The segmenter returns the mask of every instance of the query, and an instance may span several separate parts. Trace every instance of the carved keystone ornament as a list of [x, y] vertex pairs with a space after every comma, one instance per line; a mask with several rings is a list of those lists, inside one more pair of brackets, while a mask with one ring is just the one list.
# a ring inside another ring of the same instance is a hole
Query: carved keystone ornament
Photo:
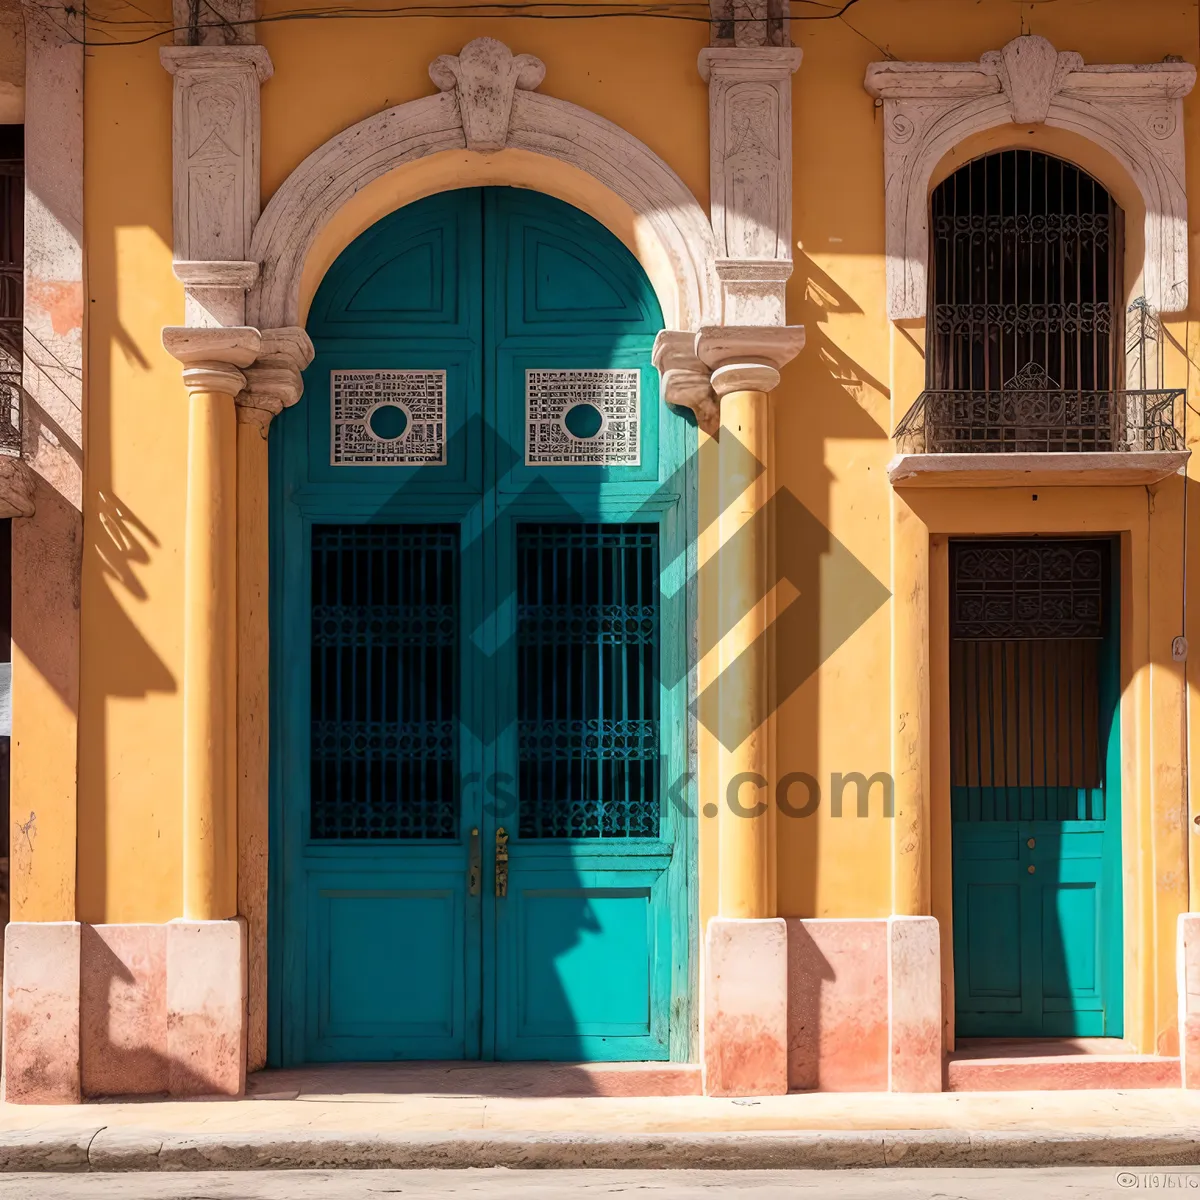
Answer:
[[429, 67], [430, 78], [441, 91], [456, 93], [467, 149], [475, 151], [497, 151], [504, 148], [508, 135], [514, 92], [517, 88], [528, 91], [536, 89], [545, 77], [545, 67], [541, 60], [530, 54], [513, 55], [505, 45], [495, 39], [485, 37], [472, 40], [457, 56], [441, 55]]

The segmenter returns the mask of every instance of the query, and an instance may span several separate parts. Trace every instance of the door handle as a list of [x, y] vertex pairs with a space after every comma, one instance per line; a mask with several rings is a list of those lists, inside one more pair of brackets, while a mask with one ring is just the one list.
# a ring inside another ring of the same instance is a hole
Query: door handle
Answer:
[[495, 897], [503, 897], [507, 896], [509, 855], [508, 848], [508, 835], [504, 827], [499, 827], [496, 832], [495, 867]]
[[472, 828], [470, 835], [468, 865], [468, 896], [479, 896], [481, 888], [481, 861], [480, 834], [478, 828]]

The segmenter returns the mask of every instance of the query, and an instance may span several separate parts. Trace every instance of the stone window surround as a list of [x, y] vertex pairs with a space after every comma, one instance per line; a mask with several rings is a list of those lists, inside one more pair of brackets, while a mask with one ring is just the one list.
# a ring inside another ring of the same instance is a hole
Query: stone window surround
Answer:
[[1057, 51], [1044, 37], [1023, 34], [999, 51], [986, 52], [977, 63], [879, 62], [869, 65], [863, 86], [883, 104], [885, 173], [888, 316], [893, 320], [925, 317], [929, 244], [929, 190], [934, 171], [949, 151], [975, 134], [1006, 125], [1042, 124], [1084, 136], [1116, 159], [1137, 187], [1146, 206], [1144, 279], [1146, 300], [1159, 313], [1181, 312], [1188, 304], [1188, 239], [1182, 102], [1195, 83], [1196, 67], [1176, 60], [1150, 64], [1086, 65], [1078, 53]]

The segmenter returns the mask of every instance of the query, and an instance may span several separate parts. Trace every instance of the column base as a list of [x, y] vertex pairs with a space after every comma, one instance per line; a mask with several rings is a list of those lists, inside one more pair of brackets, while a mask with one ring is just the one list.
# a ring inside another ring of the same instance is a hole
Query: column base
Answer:
[[888, 919], [889, 984], [888, 989], [889, 1064], [888, 1089], [893, 1092], [941, 1092], [943, 1085], [943, 1039], [941, 993], [940, 935], [938, 921], [932, 917], [909, 917], [895, 916]]
[[731, 1097], [786, 1094], [788, 1087], [787, 1055], [788, 1012], [787, 927], [783, 918], [749, 919], [712, 918], [707, 926], [702, 1031], [702, 1074], [705, 1095]]
[[11, 1103], [40, 1104], [68, 1104], [80, 1101], [80, 959], [81, 925], [76, 922], [12, 922], [5, 928], [4, 967], [3, 1064], [4, 1101]]
[[936, 918], [788, 919], [789, 1031], [789, 1082], [791, 1089], [845, 1092], [910, 1092], [941, 1091], [943, 1062], [939, 930]]
[[1189, 1089], [1200, 1089], [1200, 913], [1185, 913], [1180, 915], [1178, 929], [1177, 970], [1179, 998], [1179, 1033], [1182, 1086]]
[[244, 1094], [245, 1085], [246, 994], [247, 980], [245, 922], [240, 918], [221, 921], [115, 925], [13, 923], [6, 932], [4, 1098], [15, 1103], [73, 1103], [83, 1098], [165, 1094], [175, 1097]]

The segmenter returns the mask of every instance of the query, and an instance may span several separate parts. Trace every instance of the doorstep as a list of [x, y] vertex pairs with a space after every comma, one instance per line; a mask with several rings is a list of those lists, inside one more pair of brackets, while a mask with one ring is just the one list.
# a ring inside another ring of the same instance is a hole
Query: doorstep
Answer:
[[1118, 1039], [1062, 1039], [1017, 1040], [999, 1039], [960, 1039], [947, 1061], [947, 1091], [955, 1092], [1040, 1091], [1180, 1088], [1182, 1084], [1180, 1058], [1131, 1053], [1128, 1044]]
[[306, 1065], [298, 1068], [264, 1070], [247, 1077], [246, 1099], [294, 1099], [301, 1095], [332, 1097], [350, 1094], [381, 1096], [443, 1096], [561, 1098], [620, 1098], [700, 1096], [703, 1089], [699, 1064], [659, 1062], [624, 1062], [602, 1063], [431, 1061], [402, 1063]]

